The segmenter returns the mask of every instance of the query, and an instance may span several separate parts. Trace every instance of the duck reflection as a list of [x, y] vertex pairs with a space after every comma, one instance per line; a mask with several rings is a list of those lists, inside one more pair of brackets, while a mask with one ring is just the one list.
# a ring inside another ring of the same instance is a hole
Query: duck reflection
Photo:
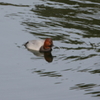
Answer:
[[50, 52], [46, 52], [44, 53], [44, 57], [47, 62], [52, 62], [53, 61], [53, 57], [51, 53], [51, 50]]
[[44, 56], [44, 58], [47, 62], [51, 63], [53, 61], [53, 57], [51, 51], [47, 52], [42, 52], [31, 50], [27, 50], [33, 53], [34, 55], [39, 56]]

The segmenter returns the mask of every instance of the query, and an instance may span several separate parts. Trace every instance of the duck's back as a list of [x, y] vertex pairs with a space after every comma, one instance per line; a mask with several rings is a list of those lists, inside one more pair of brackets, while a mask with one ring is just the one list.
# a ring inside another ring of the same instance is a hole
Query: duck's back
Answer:
[[43, 47], [44, 41], [45, 40], [32, 40], [28, 41], [25, 45], [27, 49], [39, 51], [41, 47], [42, 45]]

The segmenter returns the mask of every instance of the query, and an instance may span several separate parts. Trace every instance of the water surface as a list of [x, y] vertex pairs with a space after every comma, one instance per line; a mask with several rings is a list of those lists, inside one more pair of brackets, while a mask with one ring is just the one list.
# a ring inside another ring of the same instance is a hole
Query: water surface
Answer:
[[[74, 100], [100, 100], [100, 79], [99, 81], [100, 75], [100, 1], [98, 0], [39, 0], [28, 0], [30, 1], [24, 0], [4, 0], [0, 2], [0, 41], [1, 48], [0, 52], [1, 56], [0, 71], [0, 99], [5, 100], [34, 100], [67, 100], [65, 99]], [[32, 53], [26, 49], [23, 45], [26, 41], [34, 39], [44, 39], [49, 37], [53, 39], [54, 43], [52, 54], [53, 58], [52, 62], [48, 62], [44, 59], [43, 55], [41, 56], [37, 56]]]

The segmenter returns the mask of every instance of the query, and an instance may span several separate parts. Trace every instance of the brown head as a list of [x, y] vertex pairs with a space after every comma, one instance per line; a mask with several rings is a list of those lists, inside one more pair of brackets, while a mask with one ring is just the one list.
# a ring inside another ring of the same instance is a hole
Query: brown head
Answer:
[[51, 50], [53, 45], [53, 42], [51, 38], [47, 38], [44, 43], [43, 48], [46, 50]]

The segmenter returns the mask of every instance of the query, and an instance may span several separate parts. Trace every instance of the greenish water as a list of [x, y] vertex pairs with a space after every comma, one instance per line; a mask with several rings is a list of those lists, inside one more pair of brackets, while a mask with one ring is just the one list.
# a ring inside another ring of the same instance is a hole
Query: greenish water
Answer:
[[[1, 61], [0, 66], [0, 99], [3, 100], [33, 100], [67, 100], [65, 99], [72, 100], [100, 100], [100, 79], [99, 81], [100, 75], [100, 0], [28, 0], [30, 1], [24, 0], [4, 0], [0, 2], [0, 44], [1, 48], [0, 52], [1, 56], [0, 61]], [[49, 64], [46, 60], [46, 55], [42, 56], [37, 56], [32, 53], [26, 49], [23, 45], [26, 41], [30, 40], [39, 39], [44, 39], [49, 37], [53, 39], [54, 45], [52, 53], [53, 58]]]

